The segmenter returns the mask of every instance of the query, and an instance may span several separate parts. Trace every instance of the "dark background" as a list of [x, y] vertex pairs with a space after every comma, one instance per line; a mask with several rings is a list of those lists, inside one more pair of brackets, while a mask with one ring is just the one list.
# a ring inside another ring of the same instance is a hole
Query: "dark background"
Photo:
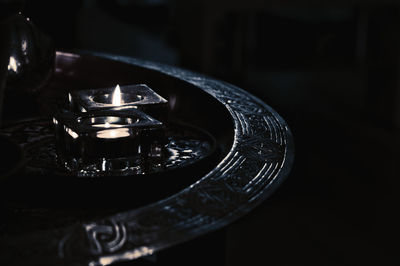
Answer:
[[280, 113], [292, 129], [296, 146], [296, 157], [294, 166], [289, 178], [273, 196], [251, 213], [227, 228], [226, 265], [395, 265], [397, 250], [393, 233], [396, 223], [393, 218], [398, 208], [394, 195], [399, 183], [399, 161], [400, 93], [398, 69], [400, 52], [400, 34], [399, 3], [395, 1], [282, 1], [234, 0], [230, 1], [140, 0], [80, 0], [57, 1], [43, 0], [32, 0], [25, 3], [24, 14], [53, 39], [58, 50], [74, 51], [80, 49], [100, 51], [136, 57], [178, 66], [204, 73], [224, 80], [239, 86], [258, 96]]

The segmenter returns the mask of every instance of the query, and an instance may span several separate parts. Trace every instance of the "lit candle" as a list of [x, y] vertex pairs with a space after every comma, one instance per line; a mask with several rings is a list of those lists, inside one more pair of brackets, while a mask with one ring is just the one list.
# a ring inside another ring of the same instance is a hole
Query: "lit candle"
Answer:
[[69, 110], [80, 113], [84, 113], [103, 110], [120, 110], [128, 108], [134, 108], [146, 113], [147, 114], [164, 123], [167, 121], [168, 101], [159, 95], [146, 85], [144, 84], [138, 84], [136, 85], [128, 85], [122, 86], [118, 85], [110, 87], [104, 88], [71, 91], [70, 104]]
[[131, 135], [129, 129], [130, 128], [120, 128], [124, 126], [125, 125], [119, 124], [111, 124], [108, 122], [104, 123], [106, 124], [94, 124], [91, 126], [96, 127], [105, 128], [105, 130], [98, 131], [96, 134], [97, 139], [98, 138], [109, 139], [114, 139], [119, 138], [128, 137]]
[[114, 139], [128, 137], [131, 135], [129, 129], [127, 128], [116, 128], [118, 129], [114, 129], [102, 130], [97, 132], [96, 135], [97, 138], [108, 139]]
[[[163, 148], [165, 145], [165, 130], [163, 124], [135, 108], [125, 108], [121, 110], [102, 110], [83, 113], [76, 113], [64, 110], [56, 114], [53, 121], [56, 128], [57, 154], [60, 161], [68, 170], [73, 171], [78, 175], [88, 176], [107, 175], [125, 175], [141, 173], [146, 166], [142, 164], [151, 152], [155, 151], [161, 154], [164, 152]], [[110, 102], [112, 97], [118, 98], [118, 89], [114, 94], [110, 93], [109, 96]]]
[[103, 123], [105, 124], [92, 124], [93, 127], [109, 128], [116, 128], [124, 126], [121, 124], [111, 124], [108, 122]]

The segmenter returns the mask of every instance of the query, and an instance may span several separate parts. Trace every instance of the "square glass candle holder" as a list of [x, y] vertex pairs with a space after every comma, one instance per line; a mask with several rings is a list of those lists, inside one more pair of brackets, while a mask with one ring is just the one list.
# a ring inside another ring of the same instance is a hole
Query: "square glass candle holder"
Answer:
[[114, 176], [138, 174], [143, 174], [147, 172], [149, 167], [163, 167], [163, 165], [166, 141], [165, 136], [165, 127], [161, 122], [136, 109], [135, 108], [120, 110], [107, 110], [77, 114], [67, 110], [60, 111], [53, 119], [56, 131], [56, 143], [58, 160], [70, 171], [79, 176]]
[[168, 108], [168, 101], [159, 95], [146, 85], [144, 84], [134, 85], [120, 86], [96, 89], [79, 90], [71, 91], [69, 99], [69, 104], [71, 111], [84, 113], [85, 112], [89, 112], [107, 109], [120, 110], [128, 108], [135, 108], [157, 119], [165, 124], [167, 120]]

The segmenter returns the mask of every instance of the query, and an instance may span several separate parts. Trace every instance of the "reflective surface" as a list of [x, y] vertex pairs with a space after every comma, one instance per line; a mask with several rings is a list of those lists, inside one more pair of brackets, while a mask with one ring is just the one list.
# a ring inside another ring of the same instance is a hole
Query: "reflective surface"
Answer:
[[[99, 167], [101, 171], [102, 161], [100, 157], [99, 162], [99, 166], [93, 166], [92, 170], [88, 164], [86, 170], [68, 169], [72, 163], [68, 163], [67, 169], [57, 161], [53, 124], [48, 119], [31, 119], [33, 120], [24, 121], [10, 125], [3, 129], [5, 135], [12, 139], [18, 144], [25, 149], [27, 162], [26, 170], [32, 174], [44, 174], [64, 176], [96, 176], [128, 175], [127, 170], [123, 173], [117, 170], [101, 173], [95, 170]], [[129, 174], [138, 175], [151, 174], [181, 168], [195, 163], [215, 153], [216, 146], [215, 139], [208, 133], [198, 128], [183, 124], [171, 123], [165, 133], [165, 147], [162, 158], [137, 158], [139, 164]], [[112, 153], [113, 151], [99, 146], [96, 150], [87, 151], [99, 155], [99, 149], [106, 149], [106, 152]], [[116, 149], [126, 150], [126, 147], [122, 149], [119, 145]], [[120, 145], [126, 145], [125, 141]], [[76, 150], [82, 150], [77, 147]], [[66, 145], [64, 143], [58, 145]]]
[[[221, 151], [222, 158], [210, 166], [200, 167], [190, 173], [194, 175], [204, 168], [207, 172], [176, 193], [151, 204], [129, 209], [79, 222], [39, 231], [34, 230], [30, 233], [18, 236], [9, 235], [2, 248], [7, 251], [0, 259], [7, 263], [54, 265], [107, 265], [120, 261], [135, 259], [191, 239], [224, 226], [232, 222], [247, 213], [273, 193], [289, 173], [293, 159], [293, 145], [291, 133], [283, 119], [267, 105], [252, 95], [232, 85], [180, 69], [142, 61], [130, 58], [107, 55], [97, 55], [91, 60], [111, 64], [119, 62], [132, 71], [132, 75], [123, 77], [117, 75], [111, 78], [126, 82], [134, 76], [137, 81], [146, 78], [162, 91], [161, 95], [167, 95], [172, 107], [170, 115], [205, 129], [214, 136]], [[96, 204], [109, 202], [117, 196], [125, 196], [125, 203], [134, 205], [132, 187], [121, 186], [121, 182], [101, 191], [90, 190], [88, 197], [92, 196]], [[78, 76], [77, 71], [90, 57], [76, 55], [58, 54], [65, 62], [64, 68], [57, 68], [68, 81]], [[144, 196], [161, 186], [150, 186], [140, 195]], [[88, 75], [87, 83], [100, 82], [93, 79]], [[207, 115], [199, 115], [199, 109], [203, 111]], [[69, 84], [61, 83], [58, 89]], [[162, 185], [160, 191], [165, 190], [166, 186]], [[115, 84], [115, 80], [107, 81]], [[160, 178], [160, 182], [166, 179]]]
[[5, 179], [19, 170], [22, 166], [24, 162], [23, 157], [23, 153], [21, 148], [14, 140], [2, 133], [0, 136], [0, 146], [3, 151], [7, 151], [7, 153], [0, 161], [0, 182], [3, 178]]
[[65, 110], [60, 110], [53, 119], [56, 135], [57, 156], [60, 163], [75, 175], [92, 177], [101, 176], [116, 176], [121, 175], [144, 174], [149, 171], [147, 161], [152, 161], [152, 168], [163, 168], [165, 153], [166, 138], [165, 137], [165, 126], [157, 120], [134, 108], [119, 110], [103, 110], [86, 112], [81, 114]]
[[52, 74], [55, 60], [55, 51], [51, 40], [44, 34], [38, 30], [32, 22], [21, 14], [16, 14], [3, 21], [4, 25], [2, 34], [7, 34], [8, 43], [7, 44], [8, 48], [0, 51], [7, 54], [8, 61], [7, 72], [7, 86], [8, 90], [20, 90], [28, 92], [33, 92], [38, 90], [48, 82]]

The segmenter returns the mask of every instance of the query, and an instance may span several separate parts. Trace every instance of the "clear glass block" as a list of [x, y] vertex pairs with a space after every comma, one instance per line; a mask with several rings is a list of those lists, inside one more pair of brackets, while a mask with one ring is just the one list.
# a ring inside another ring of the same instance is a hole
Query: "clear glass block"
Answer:
[[122, 110], [106, 110], [91, 112], [87, 112], [78, 114], [68, 110], [64, 110], [57, 113], [53, 119], [56, 132], [56, 143], [58, 160], [70, 171], [79, 176], [113, 176], [137, 174], [144, 174], [149, 166], [154, 167], [162, 167], [166, 142], [164, 125], [159, 121], [134, 108], [126, 108]]
[[155, 118], [164, 123], [166, 122], [168, 110], [168, 101], [159, 95], [146, 85], [144, 84], [139, 84], [137, 85], [120, 86], [97, 89], [77, 90], [70, 92], [69, 103], [71, 111], [78, 112], [89, 112], [107, 109], [120, 110], [128, 108], [135, 108]]

